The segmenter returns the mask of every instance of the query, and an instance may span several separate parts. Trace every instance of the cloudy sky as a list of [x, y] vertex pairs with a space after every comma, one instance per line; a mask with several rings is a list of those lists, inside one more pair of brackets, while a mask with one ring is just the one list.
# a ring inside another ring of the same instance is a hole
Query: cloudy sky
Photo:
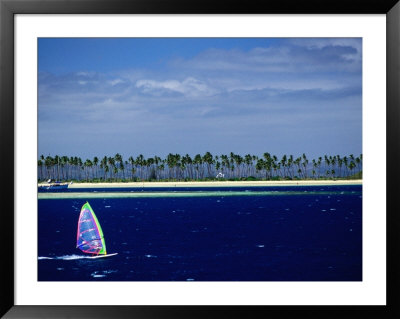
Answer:
[[168, 153], [191, 154], [210, 152], [216, 155], [229, 153], [262, 155], [265, 151], [280, 156], [285, 154], [297, 156], [305, 153], [311, 158], [326, 155], [359, 155], [362, 151], [362, 40], [358, 38], [228, 38], [210, 38], [74, 39], [50, 39], [40, 38], [38, 44], [38, 93], [39, 155], [61, 155], [87, 157], [121, 154], [125, 157], [142, 154], [147, 157], [158, 155], [164, 158]]

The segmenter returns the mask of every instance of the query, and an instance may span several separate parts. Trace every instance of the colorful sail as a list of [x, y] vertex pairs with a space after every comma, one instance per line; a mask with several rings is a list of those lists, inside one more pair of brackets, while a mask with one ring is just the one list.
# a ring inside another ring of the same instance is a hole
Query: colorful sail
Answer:
[[77, 237], [77, 248], [86, 253], [98, 255], [106, 255], [106, 249], [104, 237], [101, 227], [95, 214], [88, 202], [82, 206], [78, 222]]

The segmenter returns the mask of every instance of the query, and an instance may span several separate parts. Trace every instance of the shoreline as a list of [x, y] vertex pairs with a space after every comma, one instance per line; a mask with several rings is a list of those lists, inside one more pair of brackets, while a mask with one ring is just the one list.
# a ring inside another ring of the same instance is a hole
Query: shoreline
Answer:
[[[104, 183], [73, 183], [67, 186], [70, 188], [132, 188], [173, 187], [232, 187], [255, 186], [261, 186], [265, 187], [270, 186], [322, 186], [345, 185], [362, 185], [362, 179], [356, 180], [310, 180], [288, 181], [211, 181], [179, 182], [126, 182]], [[42, 186], [49, 185], [46, 183], [40, 183], [39, 186], [44, 185]]]

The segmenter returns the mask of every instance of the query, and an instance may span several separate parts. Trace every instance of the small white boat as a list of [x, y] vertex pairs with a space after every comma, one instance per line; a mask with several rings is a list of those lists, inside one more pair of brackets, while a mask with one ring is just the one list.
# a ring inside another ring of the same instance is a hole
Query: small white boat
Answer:
[[50, 180], [46, 182], [48, 183], [39, 184], [38, 187], [39, 189], [52, 190], [63, 189], [67, 189], [70, 184], [72, 184], [72, 182], [68, 183], [69, 182], [58, 182], [60, 181], [51, 182], [51, 180]]

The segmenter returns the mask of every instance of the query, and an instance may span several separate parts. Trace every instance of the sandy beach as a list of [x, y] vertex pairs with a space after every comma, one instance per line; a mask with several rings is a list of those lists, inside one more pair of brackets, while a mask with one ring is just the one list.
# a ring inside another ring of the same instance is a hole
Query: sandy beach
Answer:
[[[338, 185], [362, 185], [362, 180], [304, 180], [302, 181], [220, 181], [198, 182], [138, 182], [116, 183], [71, 183], [68, 188], [124, 188], [128, 187], [137, 188], [162, 187], [232, 187], [255, 186], [307, 186]], [[47, 184], [38, 184], [41, 185], [49, 185]]]

